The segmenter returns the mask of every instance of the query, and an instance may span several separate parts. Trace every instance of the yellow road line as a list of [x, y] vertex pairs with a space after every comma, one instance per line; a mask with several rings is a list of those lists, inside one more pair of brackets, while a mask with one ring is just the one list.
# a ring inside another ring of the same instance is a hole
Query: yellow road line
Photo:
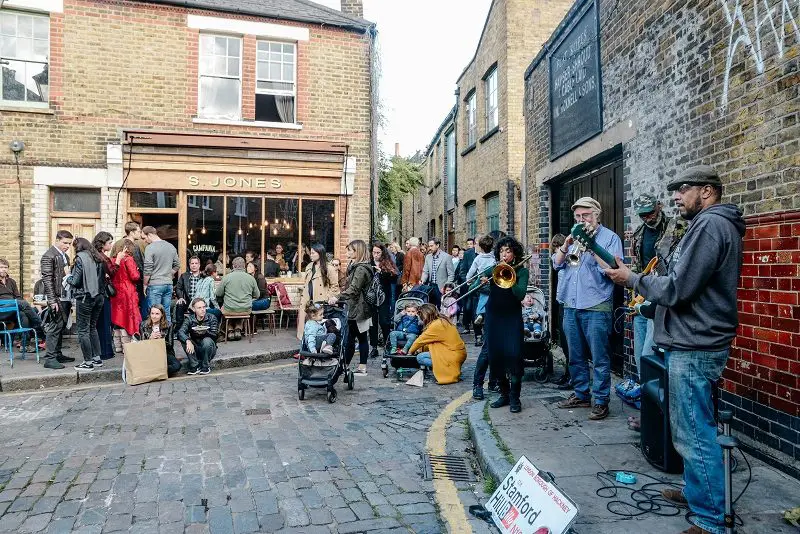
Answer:
[[[165, 381], [151, 382], [149, 384], [163, 383], [206, 378], [212, 378], [216, 376], [240, 374], [251, 372], [277, 370], [290, 367], [295, 367], [299, 364], [295, 363], [290, 363], [274, 365], [265, 365], [262, 367], [256, 367], [252, 366], [239, 368], [229, 368], [216, 371], [210, 375], [184, 375], [177, 377], [172, 377]], [[41, 394], [56, 393], [66, 391], [78, 391], [90, 389], [103, 389], [112, 387], [125, 386], [126, 384], [121, 381], [107, 383], [78, 385], [72, 386], [61, 386], [53, 388], [47, 388], [35, 390], [29, 390], [0, 393], [0, 398], [4, 397]]]
[[[473, 533], [465, 515], [463, 504], [458, 496], [458, 491], [453, 481], [438, 479], [433, 479], [436, 500], [439, 505], [442, 516], [449, 526], [450, 532], [462, 534]], [[467, 402], [472, 397], [472, 392], [468, 391], [450, 402], [433, 422], [428, 432], [426, 443], [426, 448], [429, 454], [436, 455], [444, 455], [446, 451], [446, 427], [455, 410]]]

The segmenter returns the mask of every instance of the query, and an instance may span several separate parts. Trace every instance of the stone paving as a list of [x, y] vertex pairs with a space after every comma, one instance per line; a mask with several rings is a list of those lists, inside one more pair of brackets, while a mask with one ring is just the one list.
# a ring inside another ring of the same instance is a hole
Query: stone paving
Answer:
[[[369, 377], [357, 377], [354, 392], [339, 386], [338, 402], [329, 405], [322, 390], [308, 390], [304, 401], [297, 400], [296, 367], [220, 373], [131, 387], [117, 385], [84, 389], [0, 396], [0, 532], [97, 533], [113, 532], [160, 533], [296, 532], [309, 533], [403, 532], [436, 533], [445, 531], [437, 510], [432, 483], [421, 478], [421, 460], [428, 428], [444, 406], [468, 389], [470, 381], [440, 387], [427, 380], [423, 389], [379, 377], [378, 360], [371, 360]], [[448, 451], [468, 455], [470, 446], [463, 426], [464, 407], [455, 414], [448, 433]], [[457, 484], [466, 506], [484, 498], [479, 483]], [[473, 354], [463, 376], [472, 377]], [[484, 525], [473, 522], [475, 532], [489, 532]]]

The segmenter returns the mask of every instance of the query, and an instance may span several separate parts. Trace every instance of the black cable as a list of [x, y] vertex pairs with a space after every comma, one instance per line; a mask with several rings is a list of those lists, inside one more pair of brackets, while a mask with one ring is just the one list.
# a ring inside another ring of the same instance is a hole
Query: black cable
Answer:
[[24, 294], [24, 248], [24, 232], [25, 222], [23, 196], [20, 174], [19, 152], [15, 150], [14, 153], [16, 172], [16, 181], [18, 186], [19, 202], [19, 231], [18, 235], [19, 243], [19, 289], [20, 294]]
[[115, 227], [119, 226], [118, 225], [120, 196], [123, 189], [127, 181], [129, 175], [131, 171], [131, 165], [133, 146], [136, 136], [130, 136], [129, 157], [128, 168], [122, 183], [118, 191], [116, 202], [115, 219]]

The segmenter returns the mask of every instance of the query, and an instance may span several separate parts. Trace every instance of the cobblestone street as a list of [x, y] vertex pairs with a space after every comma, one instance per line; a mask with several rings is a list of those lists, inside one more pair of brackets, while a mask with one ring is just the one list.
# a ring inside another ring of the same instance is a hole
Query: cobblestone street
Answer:
[[[354, 392], [339, 386], [338, 402], [329, 405], [322, 390], [308, 390], [305, 401], [297, 401], [296, 369], [292, 364], [266, 369], [222, 373], [132, 387], [121, 385], [36, 394], [0, 397], [2, 460], [0, 467], [0, 532], [59, 532], [94, 533], [124, 531], [141, 533], [312, 532], [350, 533], [368, 531], [433, 533], [445, 531], [437, 512], [432, 483], [421, 478], [421, 460], [428, 428], [444, 406], [467, 389], [468, 383], [444, 387], [427, 382], [420, 390], [380, 376], [377, 360], [371, 360], [369, 377], [357, 377]], [[471, 367], [465, 367], [465, 376], [471, 376]]]

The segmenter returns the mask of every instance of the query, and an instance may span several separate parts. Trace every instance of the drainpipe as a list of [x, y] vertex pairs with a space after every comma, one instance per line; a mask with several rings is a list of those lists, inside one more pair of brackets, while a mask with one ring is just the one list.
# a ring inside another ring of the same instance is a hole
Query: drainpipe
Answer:
[[16, 140], [10, 143], [9, 147], [14, 155], [16, 171], [16, 179], [18, 187], [19, 203], [19, 219], [18, 223], [19, 227], [18, 235], [19, 245], [19, 290], [20, 294], [24, 295], [24, 227], [25, 223], [23, 199], [20, 172], [19, 154], [24, 150], [24, 142]]
[[370, 129], [370, 242], [375, 241], [377, 218], [377, 197], [378, 169], [376, 160], [378, 152], [377, 139], [377, 121], [379, 97], [378, 92], [378, 63], [376, 42], [377, 34], [377, 30], [375, 25], [371, 25], [367, 32], [369, 40], [370, 82], [370, 106], [371, 110], [369, 131]]

